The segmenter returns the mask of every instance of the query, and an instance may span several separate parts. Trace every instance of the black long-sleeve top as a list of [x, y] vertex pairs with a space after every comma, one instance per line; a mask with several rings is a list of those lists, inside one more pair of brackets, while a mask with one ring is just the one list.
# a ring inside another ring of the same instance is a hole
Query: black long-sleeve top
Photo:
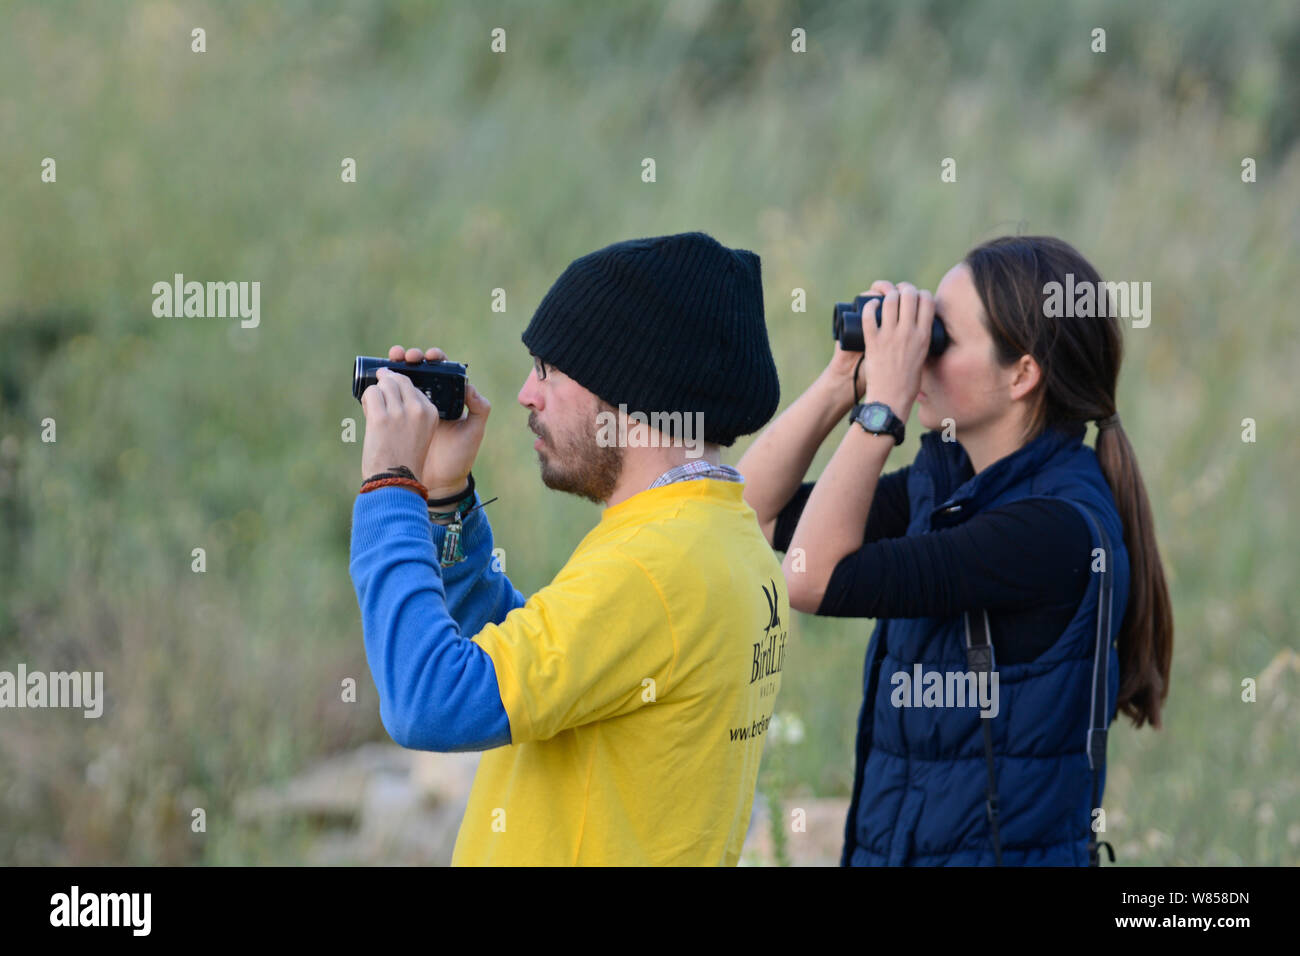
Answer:
[[[906, 467], [880, 477], [865, 527], [862, 548], [845, 556], [833, 570], [817, 615], [848, 617], [940, 617], [987, 609], [997, 663], [1030, 662], [1056, 642], [1074, 615], [1088, 585], [1092, 543], [1084, 518], [1067, 502], [1038, 499], [1018, 501], [977, 514], [961, 525], [921, 535], [906, 536], [910, 513]], [[805, 482], [779, 514], [775, 527], [773, 547], [786, 552], [814, 483]]]

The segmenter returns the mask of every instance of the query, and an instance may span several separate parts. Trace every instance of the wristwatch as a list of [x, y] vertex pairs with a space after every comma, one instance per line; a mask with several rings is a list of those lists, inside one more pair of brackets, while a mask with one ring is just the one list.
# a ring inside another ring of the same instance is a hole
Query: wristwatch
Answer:
[[849, 423], [857, 422], [866, 432], [876, 434], [888, 434], [894, 437], [896, 445], [903, 443], [905, 432], [905, 425], [887, 404], [880, 402], [863, 403], [854, 405], [849, 417]]

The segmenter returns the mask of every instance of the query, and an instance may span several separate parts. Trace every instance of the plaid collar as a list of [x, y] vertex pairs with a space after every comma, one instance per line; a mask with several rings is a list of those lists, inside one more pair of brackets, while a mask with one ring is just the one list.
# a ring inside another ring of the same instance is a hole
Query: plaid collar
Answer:
[[654, 488], [681, 481], [709, 478], [722, 481], [743, 482], [745, 477], [733, 467], [725, 464], [716, 465], [702, 459], [680, 465], [668, 470], [647, 487]]

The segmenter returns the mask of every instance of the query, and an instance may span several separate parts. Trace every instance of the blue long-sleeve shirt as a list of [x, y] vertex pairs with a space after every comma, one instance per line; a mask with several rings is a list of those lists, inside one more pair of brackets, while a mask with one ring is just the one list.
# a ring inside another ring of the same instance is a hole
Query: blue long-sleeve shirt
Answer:
[[386, 487], [358, 495], [354, 504], [349, 568], [360, 607], [367, 659], [378, 691], [382, 723], [394, 741], [406, 748], [437, 751], [483, 750], [511, 744], [510, 728], [491, 658], [471, 637], [490, 623], [500, 624], [509, 612], [524, 605], [526, 599], [494, 564], [492, 530], [482, 508], [465, 518], [461, 539], [466, 560], [442, 569], [438, 559], [447, 529], [429, 521], [426, 502], [403, 487]]

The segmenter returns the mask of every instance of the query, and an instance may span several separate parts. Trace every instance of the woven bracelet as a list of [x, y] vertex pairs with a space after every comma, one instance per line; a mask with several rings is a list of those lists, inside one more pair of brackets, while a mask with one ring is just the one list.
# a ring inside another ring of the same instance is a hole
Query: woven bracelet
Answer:
[[409, 488], [419, 494], [422, 498], [427, 499], [427, 489], [418, 480], [395, 476], [380, 478], [373, 478], [364, 483], [361, 489], [361, 494], [383, 487], [393, 486]]

